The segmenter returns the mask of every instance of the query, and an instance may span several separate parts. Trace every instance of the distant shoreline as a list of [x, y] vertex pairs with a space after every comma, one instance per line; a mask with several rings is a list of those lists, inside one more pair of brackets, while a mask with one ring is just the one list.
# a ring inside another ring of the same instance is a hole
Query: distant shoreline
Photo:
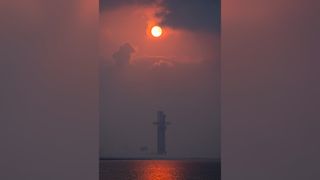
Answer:
[[211, 161], [220, 162], [221, 160], [222, 159], [214, 158], [168, 158], [162, 157], [164, 158], [159, 157], [155, 157], [153, 158], [99, 158], [100, 162], [102, 160], [173, 160], [190, 161], [190, 160], [197, 161]]

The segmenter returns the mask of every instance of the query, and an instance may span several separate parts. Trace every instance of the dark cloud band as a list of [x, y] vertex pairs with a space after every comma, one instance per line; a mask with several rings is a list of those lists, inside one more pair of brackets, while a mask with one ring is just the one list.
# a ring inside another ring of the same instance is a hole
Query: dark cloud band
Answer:
[[192, 31], [220, 32], [220, 0], [163, 0], [160, 6], [164, 7], [163, 11], [157, 13], [156, 15], [162, 19], [162, 25], [167, 26], [174, 28], [180, 29], [184, 29]]

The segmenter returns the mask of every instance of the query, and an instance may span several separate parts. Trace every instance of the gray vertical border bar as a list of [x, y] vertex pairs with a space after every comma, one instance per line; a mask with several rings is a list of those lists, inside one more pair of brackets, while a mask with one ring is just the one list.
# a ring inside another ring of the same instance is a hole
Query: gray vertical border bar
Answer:
[[98, 71], [97, 66], [98, 0], [73, 0], [69, 1], [61, 0], [33, 0], [29, 1], [3, 0], [0, 3], [0, 135], [0, 180], [15, 180], [20, 179], [31, 180], [48, 180], [52, 179], [59, 180], [98, 180]]
[[318, 1], [308, 0], [223, 0], [222, 5], [222, 147], [222, 180], [285, 180], [320, 179], [319, 163], [320, 159], [319, 126], [320, 128], [319, 97], [320, 87], [319, 78], [320, 56], [319, 51], [320, 33], [319, 9], [320, 5]]

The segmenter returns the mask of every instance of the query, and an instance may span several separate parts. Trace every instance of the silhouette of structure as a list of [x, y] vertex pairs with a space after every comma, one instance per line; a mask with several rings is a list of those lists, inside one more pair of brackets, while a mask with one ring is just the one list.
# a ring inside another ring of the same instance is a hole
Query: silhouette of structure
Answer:
[[166, 130], [166, 126], [170, 124], [169, 122], [166, 122], [166, 116], [163, 111], [158, 111], [157, 114], [157, 122], [152, 123], [156, 125], [157, 125], [157, 153], [160, 155], [165, 155], [167, 153], [166, 150], [166, 139], [165, 134]]

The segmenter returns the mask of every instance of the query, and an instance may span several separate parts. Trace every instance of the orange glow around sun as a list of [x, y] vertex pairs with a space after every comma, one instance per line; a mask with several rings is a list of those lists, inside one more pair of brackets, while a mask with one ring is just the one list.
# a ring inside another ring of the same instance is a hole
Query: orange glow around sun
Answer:
[[151, 29], [151, 33], [153, 37], [160, 37], [162, 34], [162, 28], [158, 26], [153, 26]]

